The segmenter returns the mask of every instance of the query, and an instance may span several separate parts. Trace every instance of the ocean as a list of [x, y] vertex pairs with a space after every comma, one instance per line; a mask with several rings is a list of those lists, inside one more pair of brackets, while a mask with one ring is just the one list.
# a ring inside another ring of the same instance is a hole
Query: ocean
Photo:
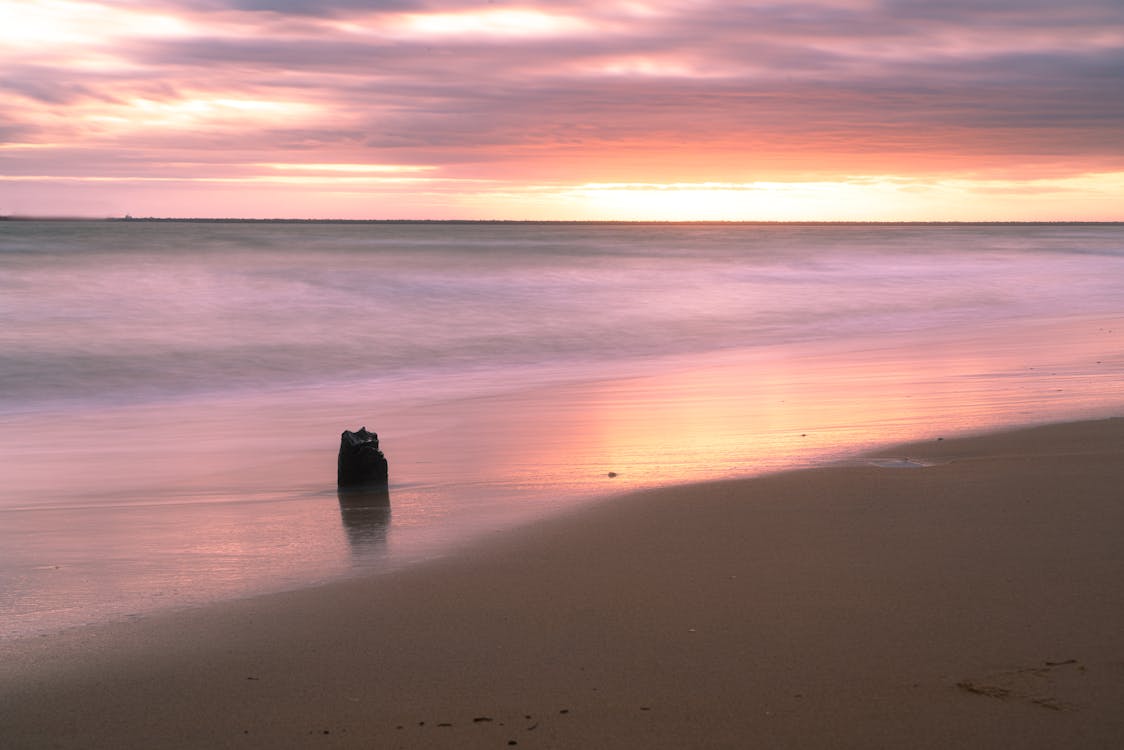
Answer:
[[[142, 221], [0, 221], [0, 637], [17, 637], [389, 570], [441, 555], [530, 521], [643, 487], [732, 477], [847, 460], [874, 446], [1012, 426], [1124, 414], [1124, 225], [1045, 224], [1005, 225], [146, 222]], [[340, 431], [362, 426], [377, 432], [390, 464], [390, 510], [341, 507], [334, 482]]]

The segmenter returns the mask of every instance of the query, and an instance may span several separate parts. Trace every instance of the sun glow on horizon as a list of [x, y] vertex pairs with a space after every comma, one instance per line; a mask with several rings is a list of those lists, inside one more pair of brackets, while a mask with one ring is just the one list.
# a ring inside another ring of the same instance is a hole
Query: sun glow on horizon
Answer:
[[825, 204], [831, 203], [834, 212], [850, 213], [855, 189], [844, 183], [789, 183], [757, 182], [749, 183], [588, 184], [574, 189], [573, 194], [593, 209], [608, 216], [628, 216], [676, 221], [706, 220], [733, 221], [750, 219], [771, 220], [786, 220], [806, 218], [808, 209], [821, 210]]
[[1082, 196], [1082, 210], [1074, 213], [1083, 220], [1098, 220], [1110, 217], [1124, 189], [1124, 171], [1049, 180], [981, 180], [941, 178], [906, 178], [888, 175], [856, 177], [834, 181], [719, 183], [592, 183], [558, 191], [584, 215], [609, 220], [724, 221], [870, 221], [983, 220], [989, 216], [980, 209], [986, 200], [986, 212], [1001, 209], [1002, 216], [995, 220], [1034, 220], [1042, 218], [1033, 212], [1074, 196]]
[[[171, 165], [165, 176], [33, 174], [0, 176], [0, 183], [19, 184], [27, 196], [53, 185], [92, 190], [113, 185], [136, 192], [127, 204], [103, 213], [113, 215], [281, 217], [309, 219], [394, 219], [667, 221], [1052, 221], [1118, 221], [1118, 197], [1124, 190], [1124, 172], [1087, 175], [1078, 178], [1036, 181], [905, 178], [897, 176], [868, 176], [835, 181], [726, 183], [589, 183], [578, 185], [534, 185], [466, 177], [440, 176], [425, 166], [251, 163], [230, 166], [233, 172], [224, 176], [205, 165]], [[189, 190], [195, 185], [237, 192], [237, 202], [216, 193], [213, 201], [196, 203], [181, 212], [168, 212], [166, 200], [144, 186]], [[1072, 206], [1063, 220], [1050, 213], [1064, 200]]]

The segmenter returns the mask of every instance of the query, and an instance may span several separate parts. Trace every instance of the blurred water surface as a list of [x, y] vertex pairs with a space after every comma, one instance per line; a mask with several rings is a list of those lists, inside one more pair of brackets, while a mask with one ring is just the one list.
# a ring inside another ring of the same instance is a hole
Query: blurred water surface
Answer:
[[[424, 559], [520, 522], [635, 487], [740, 475], [832, 460], [880, 443], [1027, 423], [1119, 414], [1124, 400], [1124, 225], [870, 225], [354, 224], [81, 222], [0, 222], [0, 635], [18, 635], [316, 582]], [[333, 483], [339, 431], [364, 425], [378, 432], [392, 465], [391, 510], [340, 507]]]

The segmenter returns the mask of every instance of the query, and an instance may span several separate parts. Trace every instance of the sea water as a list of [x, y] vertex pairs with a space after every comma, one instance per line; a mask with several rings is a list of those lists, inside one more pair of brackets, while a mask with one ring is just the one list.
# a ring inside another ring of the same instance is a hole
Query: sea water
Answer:
[[[1119, 415], [1124, 406], [1124, 225], [987, 225], [63, 222], [0, 221], [0, 638], [23, 635], [389, 569], [440, 554], [514, 525], [622, 491], [661, 484], [721, 478], [832, 461], [883, 443], [1054, 420]], [[390, 510], [341, 507], [334, 484], [339, 432], [365, 426], [378, 433], [391, 466]]]

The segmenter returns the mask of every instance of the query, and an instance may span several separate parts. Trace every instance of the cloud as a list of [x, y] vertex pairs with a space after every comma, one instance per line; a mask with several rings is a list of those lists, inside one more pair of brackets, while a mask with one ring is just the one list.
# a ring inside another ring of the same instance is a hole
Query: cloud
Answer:
[[17, 66], [9, 69], [9, 77], [0, 81], [0, 91], [5, 91], [46, 105], [63, 105], [83, 99], [101, 98], [96, 90], [82, 84], [58, 79], [50, 72]]
[[203, 0], [203, 2], [182, 2], [177, 5], [187, 10], [204, 8], [210, 10], [230, 10], [273, 13], [281, 15], [332, 16], [350, 11], [363, 10], [383, 12], [424, 9], [426, 3], [421, 1], [403, 0], [378, 0], [374, 2], [367, 0], [226, 0]]
[[1124, 163], [1124, 9], [1117, 2], [960, 2], [813, 0], [802, 2], [468, 2], [306, 2], [302, 0], [234, 0], [199, 3], [84, 3], [87, 21], [48, 23], [59, 2], [35, 2], [37, 46], [17, 26], [0, 37], [0, 102], [10, 121], [0, 133], [24, 151], [3, 151], [5, 167], [27, 174], [121, 172], [158, 173], [174, 162], [193, 174], [238, 172], [260, 163], [391, 164], [435, 166], [449, 178], [602, 181], [710, 180], [724, 182], [829, 174], [882, 174], [889, 171], [1086, 170]]

